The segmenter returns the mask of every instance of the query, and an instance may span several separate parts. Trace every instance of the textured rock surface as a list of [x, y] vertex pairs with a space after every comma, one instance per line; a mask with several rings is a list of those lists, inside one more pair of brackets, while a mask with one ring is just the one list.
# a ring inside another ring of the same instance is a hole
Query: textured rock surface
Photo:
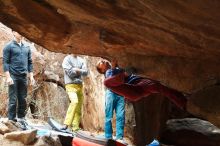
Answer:
[[37, 90], [32, 98], [32, 103], [30, 103], [36, 107], [34, 108], [33, 106], [33, 109], [34, 117], [37, 118], [47, 121], [48, 117], [52, 117], [56, 118], [59, 122], [62, 122], [65, 116], [69, 101], [66, 93], [64, 89], [63, 88], [58, 86], [57, 84], [48, 82], [43, 82]]
[[0, 145], [5, 146], [24, 146], [24, 144], [19, 141], [13, 141], [6, 139], [5, 139], [3, 135], [0, 135]]
[[6, 125], [1, 122], [0, 123], [0, 134], [4, 134], [3, 135], [8, 132], [10, 131], [8, 127]]
[[55, 137], [49, 136], [42, 136], [44, 137], [40, 137], [38, 140], [33, 146], [62, 146], [62, 144], [61, 144], [59, 139], [57, 135], [56, 137], [54, 136]]
[[165, 84], [181, 91], [190, 92], [211, 84], [220, 78], [219, 61], [220, 54], [219, 50], [220, 40], [220, 32], [219, 28], [220, 22], [220, 12], [219, 14], [220, 1], [216, 0], [212, 1], [207, 0], [181, 1], [172, 0], [166, 1], [156, 0], [152, 1], [140, 0], [135, 1], [113, 0], [101, 0], [67, 1], [69, 0], [57, 1], [53, 0], [47, 1], [29, 1], [24, 3], [17, 0], [7, 0], [9, 1], [0, 0], [0, 21], [22, 34], [28, 38], [50, 50], [58, 52], [67, 52], [98, 56], [109, 58], [113, 57], [119, 59], [120, 64], [124, 66], [133, 66], [137, 68], [139, 73], [164, 82]]
[[37, 130], [35, 129], [33, 130], [17, 131], [9, 133], [6, 133], [4, 136], [4, 138], [16, 141], [19, 141], [26, 145], [31, 143], [32, 142], [36, 139]]
[[172, 120], [167, 121], [167, 125], [161, 136], [161, 142], [167, 144], [179, 146], [219, 146], [220, 144], [220, 129], [208, 122], [194, 118], [188, 118], [184, 119], [180, 119]]
[[103, 80], [104, 77], [96, 72], [95, 66], [94, 65], [97, 61], [97, 59], [95, 58], [86, 57], [87, 61], [88, 59], [87, 65], [89, 72], [88, 77], [84, 78], [85, 79], [84, 86], [84, 99], [83, 114], [83, 118], [82, 122], [84, 129], [85, 127], [87, 131], [92, 130], [92, 132], [95, 128], [98, 131], [103, 129], [104, 123], [104, 107], [105, 103], [104, 92], [104, 85], [102, 84]]
[[220, 127], [220, 111], [218, 102], [219, 104], [220, 102], [220, 85], [214, 85], [216, 86], [211, 86], [197, 92], [191, 96], [187, 106], [187, 110], [191, 113], [193, 113], [195, 116], [200, 117], [209, 121], [215, 125], [219, 127]]
[[168, 99], [160, 95], [151, 95], [137, 102], [133, 103], [135, 114], [135, 119], [136, 123], [134, 131], [135, 133], [134, 140], [136, 145], [139, 146], [146, 146], [146, 145], [151, 143], [154, 139], [158, 139], [161, 131], [163, 130], [166, 124], [168, 117], [169, 104]]
[[[66, 0], [58, 1], [53, 0], [47, 1], [29, 1], [22, 3], [18, 0], [7, 0], [9, 1], [0, 0], [0, 21], [37, 43], [52, 51], [67, 53], [68, 52], [102, 57], [110, 59], [115, 58], [119, 60], [119, 64], [123, 66], [133, 66], [138, 69], [138, 73], [160, 81], [166, 85], [184, 92], [194, 93], [218, 82], [220, 78], [219, 60], [220, 54], [219, 48], [220, 44], [220, 31], [219, 27], [220, 23], [220, 1], [216, 0], [211, 1], [207, 0], [180, 1], [172, 0], [165, 1], [157, 0], [138, 0], [134, 1], [114, 0], [90, 0], [78, 1], [80, 0], [70, 1]], [[206, 102], [201, 103], [206, 105]], [[92, 103], [87, 101], [86, 103]]]
[[16, 126], [15, 123], [7, 119], [1, 122], [8, 127], [10, 133], [11, 132], [18, 131], [22, 129], [18, 129], [20, 128]]

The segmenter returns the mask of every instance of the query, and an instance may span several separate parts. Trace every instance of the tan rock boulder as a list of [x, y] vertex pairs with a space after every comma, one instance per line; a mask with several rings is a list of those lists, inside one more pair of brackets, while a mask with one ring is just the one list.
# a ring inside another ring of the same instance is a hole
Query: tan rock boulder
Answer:
[[220, 129], [215, 126], [209, 122], [195, 118], [187, 118], [183, 119], [172, 119], [167, 121], [166, 127], [164, 131], [163, 131], [161, 135], [160, 140], [162, 143], [177, 146], [219, 146], [220, 144]]
[[43, 136], [44, 137], [40, 137], [38, 140], [33, 146], [62, 146], [62, 144], [60, 142], [59, 138], [56, 136], [53, 137], [49, 136]]
[[59, 122], [63, 122], [63, 120], [65, 117], [67, 109], [69, 103], [69, 99], [67, 96], [67, 94], [63, 88], [54, 83], [48, 82], [44, 82], [40, 85], [42, 86], [36, 91], [35, 96], [32, 100], [35, 104], [33, 108], [33, 114], [36, 118], [41, 119], [47, 121], [48, 117], [55, 117]]
[[37, 130], [35, 129], [31, 130], [21, 131], [17, 131], [5, 134], [4, 137], [4, 138], [9, 139], [15, 141], [19, 141], [23, 143], [24, 144], [29, 144], [35, 140], [36, 140]]
[[220, 85], [213, 85], [215, 86], [211, 86], [198, 91], [191, 96], [187, 105], [187, 110], [194, 115], [203, 119], [205, 119], [209, 121], [213, 124], [218, 127], [220, 127], [220, 105], [219, 107], [220, 99]]
[[4, 136], [4, 134], [9, 132], [10, 131], [8, 127], [3, 123], [0, 122], [0, 134], [3, 134]]
[[10, 120], [5, 120], [7, 121], [3, 121], [3, 125], [4, 124], [8, 127], [9, 131], [9, 132], [18, 131], [22, 129], [18, 129], [20, 128], [16, 126], [16, 123]]
[[5, 139], [3, 135], [0, 135], [0, 146], [24, 146], [24, 144], [18, 141], [12, 141], [8, 139]]

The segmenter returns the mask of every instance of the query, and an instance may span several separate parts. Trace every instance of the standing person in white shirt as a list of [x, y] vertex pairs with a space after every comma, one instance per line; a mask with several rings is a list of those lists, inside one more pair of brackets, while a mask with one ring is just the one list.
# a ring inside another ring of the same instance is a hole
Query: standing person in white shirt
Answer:
[[64, 126], [60, 129], [64, 130], [68, 128], [69, 127], [71, 127], [73, 131], [75, 131], [79, 130], [79, 127], [81, 115], [81, 110], [83, 102], [83, 82], [82, 77], [87, 76], [88, 72], [86, 65], [86, 61], [82, 58], [76, 55], [67, 55], [64, 59], [62, 65], [64, 72], [64, 79], [66, 91], [67, 92], [71, 103], [70, 104], [68, 108], [64, 122]]

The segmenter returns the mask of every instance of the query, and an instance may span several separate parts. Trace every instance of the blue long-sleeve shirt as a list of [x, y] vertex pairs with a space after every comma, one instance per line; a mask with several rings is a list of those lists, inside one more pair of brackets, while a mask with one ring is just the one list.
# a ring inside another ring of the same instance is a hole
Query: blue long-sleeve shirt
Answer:
[[28, 73], [26, 72], [31, 72], [33, 71], [33, 67], [31, 55], [31, 51], [29, 46], [22, 43], [21, 42], [21, 46], [14, 40], [12, 41], [11, 41], [4, 47], [3, 52], [3, 68], [4, 72], [10, 71], [9, 72], [10, 74], [19, 75], [25, 75]]
[[118, 74], [124, 71], [124, 70], [118, 67], [117, 67], [113, 69], [108, 69], [105, 74], [105, 78], [108, 78]]
[[[123, 72], [125, 72], [125, 70], [117, 67], [114, 69], [108, 69], [105, 74], [105, 77], [108, 78]], [[143, 77], [138, 76], [133, 74], [131, 74], [126, 77], [124, 82], [130, 84], [131, 84], [136, 81], [143, 78]]]

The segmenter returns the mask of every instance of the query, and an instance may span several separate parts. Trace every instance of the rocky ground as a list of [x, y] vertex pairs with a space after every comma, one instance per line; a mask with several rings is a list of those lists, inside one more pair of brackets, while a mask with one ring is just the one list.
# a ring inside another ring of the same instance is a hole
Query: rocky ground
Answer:
[[[26, 126], [24, 126], [28, 129], [22, 129], [23, 127], [19, 121], [17, 122], [11, 121], [6, 118], [0, 118], [0, 145], [9, 146], [27, 146], [25, 145], [32, 146], [62, 146], [60, 145], [66, 146], [67, 142], [65, 140], [65, 136], [67, 140], [68, 137], [70, 141], [69, 141], [68, 145], [71, 145], [71, 140], [74, 136], [74, 135], [57, 131], [54, 130], [48, 123], [41, 120], [31, 119], [27, 119], [25, 120]], [[95, 132], [93, 133], [88, 131], [80, 130], [80, 133], [82, 133], [86, 136], [97, 137], [103, 137], [104, 133], [102, 132]], [[132, 143], [129, 138], [125, 138], [126, 143], [132, 146]]]
[[[50, 134], [52, 135], [46, 134], [41, 134], [40, 132], [43, 128], [46, 130], [50, 131], [50, 130], [45, 122], [38, 120], [28, 120], [28, 123], [35, 128], [27, 130], [23, 130], [22, 131], [21, 126], [18, 122], [10, 121], [5, 118], [1, 118], [0, 121], [0, 145], [5, 146], [23, 146], [27, 145], [34, 146], [60, 146], [62, 145], [57, 135], [55, 134]], [[47, 126], [47, 130], [46, 128]]]

